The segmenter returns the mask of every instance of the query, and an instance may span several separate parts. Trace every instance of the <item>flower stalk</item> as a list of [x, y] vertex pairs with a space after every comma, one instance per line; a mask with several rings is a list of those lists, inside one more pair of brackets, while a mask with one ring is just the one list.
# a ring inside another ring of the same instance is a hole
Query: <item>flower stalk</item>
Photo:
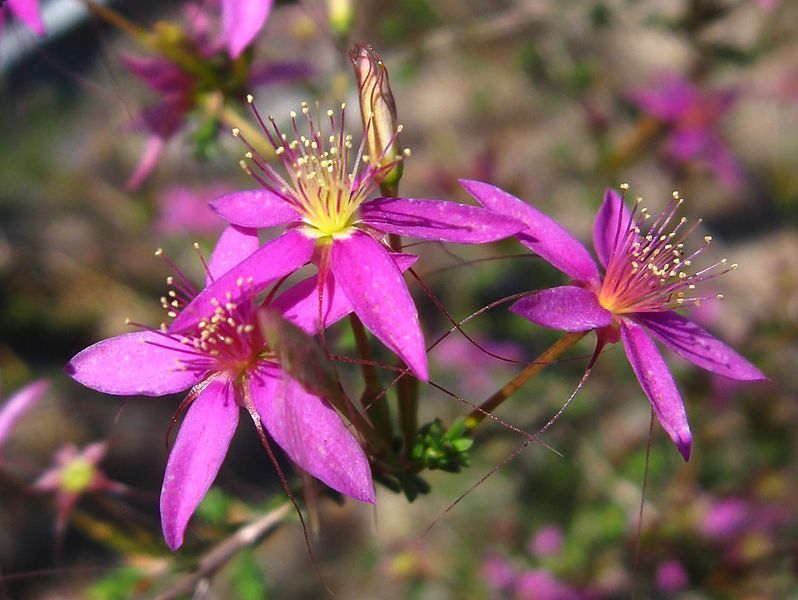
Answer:
[[491, 413], [530, 379], [538, 374], [584, 337], [588, 332], [571, 332], [561, 338], [541, 354], [521, 372], [482, 403], [470, 413], [466, 419], [466, 430], [472, 431]]

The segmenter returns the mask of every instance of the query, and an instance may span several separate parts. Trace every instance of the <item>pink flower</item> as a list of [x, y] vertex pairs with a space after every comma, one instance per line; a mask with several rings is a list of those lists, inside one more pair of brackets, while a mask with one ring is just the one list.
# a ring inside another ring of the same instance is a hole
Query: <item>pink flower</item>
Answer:
[[507, 558], [497, 555], [490, 555], [485, 558], [480, 567], [480, 573], [481, 577], [490, 588], [494, 590], [506, 590], [511, 587], [515, 580], [516, 576], [515, 569], [512, 564]]
[[[166, 543], [174, 550], [182, 544], [186, 524], [215, 478], [237, 426], [240, 406], [246, 408], [253, 420], [259, 421], [295, 464], [339, 492], [364, 502], [373, 503], [375, 499], [368, 461], [362, 448], [327, 401], [313, 394], [282, 370], [257, 324], [258, 307], [253, 298], [263, 282], [281, 278], [309, 259], [310, 247], [293, 243], [303, 235], [293, 231], [265, 246], [271, 253], [251, 254], [259, 246], [255, 231], [230, 226], [222, 235], [209, 263], [208, 286], [192, 303], [187, 281], [173, 281], [176, 288], [162, 302], [177, 318], [171, 327], [125, 334], [99, 342], [76, 355], [67, 366], [67, 373], [86, 386], [109, 394], [160, 396], [192, 388], [184, 404], [189, 406], [168, 460], [161, 496], [161, 517]], [[315, 279], [308, 280], [288, 290], [271, 305], [287, 318], [312, 333], [316, 332], [314, 315], [318, 314]], [[338, 298], [327, 298], [332, 301], [325, 307], [333, 322], [352, 310]], [[185, 326], [174, 327], [188, 311], [192, 317]], [[242, 276], [242, 266], [249, 266], [254, 276]]]
[[681, 200], [676, 198], [660, 216], [650, 219], [645, 209], [628, 211], [618, 193], [608, 189], [594, 224], [594, 247], [605, 272], [603, 278], [586, 248], [555, 221], [517, 198], [491, 185], [475, 181], [462, 181], [462, 185], [485, 206], [497, 212], [521, 219], [530, 227], [517, 236], [519, 241], [572, 279], [571, 284], [534, 293], [516, 302], [510, 310], [539, 325], [572, 332], [596, 330], [600, 349], [606, 343], [622, 340], [627, 357], [659, 421], [686, 461], [691, 451], [691, 436], [682, 400], [673, 378], [652, 337], [694, 364], [711, 372], [736, 380], [755, 381], [767, 379], [759, 369], [697, 325], [673, 310], [696, 305], [705, 299], [694, 291], [697, 283], [718, 275], [717, 268], [725, 265], [725, 260], [691, 274], [688, 269], [703, 248], [688, 254], [683, 243], [694, 228], [682, 231], [686, 219], [682, 218], [668, 231]]
[[665, 144], [667, 155], [676, 162], [685, 163], [694, 160], [702, 161], [709, 165], [726, 188], [733, 191], [740, 187], [743, 181], [743, 170], [729, 149], [721, 134], [721, 123], [736, 99], [736, 93], [728, 90], [701, 90], [684, 78], [673, 74], [662, 75], [656, 87], [634, 90], [629, 97], [644, 112], [666, 123], [669, 128]]
[[557, 580], [549, 571], [542, 569], [531, 569], [521, 574], [518, 578], [515, 587], [515, 596], [516, 600], [579, 600], [580, 595], [577, 591]]
[[[214, 208], [223, 218], [236, 225], [256, 228], [286, 225], [287, 230], [277, 243], [318, 263], [326, 294], [343, 294], [368, 329], [403, 360], [417, 377], [426, 381], [428, 372], [424, 340], [413, 301], [393, 256], [384, 243], [386, 234], [462, 243], [484, 243], [504, 238], [525, 228], [523, 223], [482, 208], [441, 201], [404, 198], [367, 198], [395, 163], [363, 162], [362, 157], [363, 145], [354, 153], [351, 138], [344, 130], [345, 111], [343, 107], [337, 121], [332, 110], [327, 110], [328, 132], [312, 118], [309, 107], [303, 103], [302, 112], [307, 124], [306, 134], [300, 134], [296, 113], [292, 113], [293, 140], [279, 131], [273, 118], [261, 125], [286, 171], [287, 178], [280, 174], [250, 147], [249, 158], [253, 167], [244, 166], [264, 188], [228, 194], [213, 202]], [[249, 259], [268, 263], [278, 257], [267, 244]], [[173, 326], [182, 327], [198, 317], [184, 311]], [[207, 298], [218, 293], [211, 285], [206, 291]]]
[[33, 489], [40, 492], [52, 492], [56, 494], [57, 514], [57, 530], [62, 531], [75, 504], [83, 494], [94, 492], [109, 491], [124, 491], [126, 487], [107, 478], [98, 467], [107, 452], [108, 446], [107, 442], [94, 442], [80, 451], [72, 444], [63, 445], [54, 455], [54, 465], [44, 472], [33, 485]]
[[709, 539], [720, 542], [726, 542], [738, 536], [750, 523], [752, 515], [757, 512], [751, 502], [741, 498], [732, 497], [718, 500], [714, 502], [702, 519], [699, 528], [702, 535]]
[[[191, 25], [183, 51], [193, 54], [192, 58], [208, 67], [201, 72], [192, 72], [185, 66], [164, 57], [146, 57], [129, 55], [121, 57], [122, 64], [135, 76], [161, 97], [159, 101], [143, 110], [136, 120], [136, 125], [148, 131], [150, 135], [138, 164], [127, 183], [128, 188], [134, 189], [141, 185], [158, 163], [167, 141], [181, 129], [189, 115], [197, 106], [198, 95], [225, 86], [224, 93], [241, 100], [245, 91], [260, 85], [306, 77], [311, 69], [303, 62], [260, 63], [252, 65], [243, 77], [231, 64], [263, 25], [271, 7], [271, 0], [223, 0], [222, 12], [223, 32], [220, 39], [215, 36], [212, 18], [197, 5], [187, 3], [185, 11], [185, 22]], [[252, 35], [243, 47], [241, 42]], [[235, 71], [234, 80], [228, 80]]]
[[159, 196], [158, 216], [153, 226], [158, 233], [171, 235], [180, 234], [191, 234], [208, 235], [218, 233], [222, 228], [224, 223], [212, 210], [209, 205], [210, 201], [221, 194], [226, 187], [215, 183], [200, 190], [196, 190], [182, 185], [176, 185], [169, 188]]
[[38, 35], [45, 35], [46, 31], [41, 16], [38, 0], [6, 0], [5, 4], [0, 3], [0, 32], [2, 32], [3, 25], [7, 14], [9, 13], [28, 27], [32, 31]]
[[48, 389], [49, 385], [48, 381], [41, 379], [33, 382], [19, 389], [5, 402], [0, 410], [0, 449], [18, 421], [31, 410]]
[[688, 577], [683, 565], [679, 561], [673, 560], [669, 560], [662, 563], [657, 567], [656, 576], [656, 582], [657, 588], [663, 595], [672, 595], [684, 589], [688, 583]]
[[538, 530], [532, 539], [529, 544], [529, 550], [532, 555], [538, 557], [546, 557], [555, 556], [561, 552], [563, 545], [563, 533], [561, 528], [556, 525], [549, 525]]

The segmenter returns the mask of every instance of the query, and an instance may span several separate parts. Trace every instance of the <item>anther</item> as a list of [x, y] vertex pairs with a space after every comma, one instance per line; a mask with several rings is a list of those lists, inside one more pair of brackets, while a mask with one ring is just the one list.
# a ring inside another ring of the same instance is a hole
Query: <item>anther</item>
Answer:
[[251, 104], [254, 102], [254, 98], [252, 94], [247, 94], [246, 99], [249, 104]]
[[620, 187], [621, 190], [627, 191], [629, 188], [630, 187], [628, 183], [621, 183], [619, 187]]
[[163, 251], [164, 252], [162, 248], [158, 248], [154, 253], [154, 255], [159, 257], [163, 255]]
[[237, 128], [232, 128], [231, 132], [234, 137], [239, 137], [240, 135], [240, 129], [236, 127]]

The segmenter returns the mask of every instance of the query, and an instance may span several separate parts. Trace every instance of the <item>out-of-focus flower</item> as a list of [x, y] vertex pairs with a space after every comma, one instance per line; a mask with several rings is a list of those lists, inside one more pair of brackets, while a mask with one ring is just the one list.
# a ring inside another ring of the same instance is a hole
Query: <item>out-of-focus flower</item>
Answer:
[[515, 585], [514, 596], [516, 600], [577, 600], [581, 597], [578, 591], [557, 580], [549, 571], [542, 569], [532, 569], [520, 574]]
[[272, 9], [273, 0], [221, 0], [222, 8], [222, 37], [232, 58], [237, 58], [253, 41], [265, 24]]
[[[127, 183], [131, 190], [141, 185], [158, 163], [167, 141], [181, 129], [190, 113], [199, 107], [209, 94], [219, 94], [222, 102], [230, 100], [243, 100], [245, 94], [258, 86], [306, 77], [311, 69], [304, 62], [283, 62], [251, 64], [249, 60], [235, 60], [238, 55], [229, 51], [225, 44], [230, 40], [225, 33], [220, 40], [214, 36], [212, 18], [197, 5], [187, 4], [185, 20], [187, 31], [165, 25], [161, 28], [162, 36], [181, 49], [173, 56], [146, 57], [130, 55], [121, 56], [122, 64], [135, 76], [160, 96], [160, 100], [142, 111], [134, 121], [134, 125], [149, 132], [149, 136], [138, 164]], [[271, 1], [224, 0], [223, 17], [234, 21], [256, 10], [255, 6], [271, 5]], [[248, 27], [258, 20], [250, 19], [231, 27], [236, 49], [243, 38], [240, 32], [251, 32]], [[216, 122], [209, 121], [212, 132], [216, 130]]]
[[750, 502], [741, 498], [726, 498], [713, 503], [704, 516], [700, 524], [700, 531], [705, 537], [715, 541], [727, 541], [739, 535], [748, 524], [752, 513], [752, 507]]
[[[256, 290], [264, 280], [272, 281], [286, 275], [308, 260], [311, 251], [306, 245], [289, 243], [301, 233], [293, 232], [265, 246], [274, 251], [263, 255], [269, 263], [257, 265], [257, 232], [230, 226], [222, 235], [209, 262], [206, 293], [204, 302], [192, 302], [190, 284], [181, 277], [168, 297], [161, 300], [171, 316], [191, 315], [184, 325], [171, 327], [125, 334], [99, 342], [76, 355], [67, 366], [67, 373], [86, 386], [108, 394], [160, 396], [192, 388], [180, 409], [188, 407], [167, 464], [161, 495], [161, 517], [166, 542], [172, 550], [181, 546], [188, 521], [216, 477], [237, 425], [241, 406], [247, 410], [257, 427], [264, 426], [295, 464], [341, 493], [371, 504], [375, 499], [369, 464], [362, 447], [327, 400], [312, 393], [282, 369], [257, 322]], [[271, 305], [291, 319], [312, 328], [319, 305], [312, 302], [316, 280], [309, 280], [284, 293], [289, 298]], [[324, 307], [341, 318], [349, 311], [339, 306], [346, 301]], [[234, 274], [229, 269], [234, 265], [240, 265]]]
[[555, 556], [562, 551], [563, 543], [563, 533], [561, 528], [556, 525], [549, 525], [538, 530], [530, 541], [528, 546], [530, 554], [537, 557], [548, 557]]
[[[471, 342], [463, 337], [454, 335], [448, 337], [434, 348], [434, 359], [439, 365], [456, 374], [463, 389], [468, 390], [469, 396], [478, 397], [488, 392], [493, 385], [493, 377], [488, 362], [494, 360]], [[511, 342], [503, 342], [490, 340], [476, 339], [475, 341], [486, 350], [496, 355], [507, 359], [520, 361], [523, 357], [523, 352], [519, 346]], [[494, 366], [506, 364], [493, 361]]]
[[43, 379], [39, 379], [21, 388], [9, 397], [0, 410], [0, 448], [1, 448], [16, 424], [31, 410], [47, 390], [49, 386], [49, 382]]
[[88, 493], [105, 491], [122, 492], [127, 489], [125, 485], [109, 480], [98, 467], [108, 450], [108, 442], [101, 441], [89, 445], [79, 451], [75, 445], [67, 444], [59, 448], [54, 456], [53, 465], [42, 474], [33, 485], [33, 489], [39, 492], [51, 492], [56, 494], [57, 513], [56, 530], [63, 531], [71, 511], [80, 497]]
[[688, 583], [688, 577], [683, 565], [678, 560], [669, 560], [662, 563], [657, 567], [656, 576], [656, 586], [660, 593], [667, 595], [676, 593], [684, 589]]
[[696, 292], [697, 284], [734, 268], [725, 266], [725, 260], [691, 273], [692, 263], [711, 240], [710, 235], [703, 238], [706, 245], [690, 253], [683, 244], [695, 227], [684, 230], [686, 219], [682, 218], [673, 224], [676, 212], [682, 201], [677, 194], [660, 216], [653, 217], [637, 203], [631, 212], [626, 209], [622, 197], [612, 190], [606, 192], [594, 224], [594, 247], [606, 274], [602, 277], [596, 264], [584, 246], [555, 221], [519, 199], [491, 185], [475, 181], [462, 181], [463, 186], [482, 204], [498, 213], [520, 218], [529, 228], [516, 236], [520, 242], [572, 279], [571, 284], [534, 293], [516, 302], [510, 310], [539, 325], [571, 332], [596, 330], [599, 353], [605, 344], [622, 340], [627, 357], [661, 424], [685, 459], [689, 458], [692, 440], [682, 399], [671, 374], [652, 337], [701, 368], [735, 380], [754, 381], [766, 379], [760, 370], [696, 324], [673, 310], [696, 305], [707, 298]]
[[695, 160], [703, 161], [711, 168], [724, 186], [731, 191], [738, 189], [744, 181], [743, 170], [731, 152], [721, 133], [722, 121], [736, 100], [737, 94], [729, 90], [702, 90], [689, 81], [675, 74], [662, 75], [656, 87], [632, 90], [630, 98], [641, 110], [667, 124], [668, 130], [665, 146], [668, 157], [679, 163], [686, 163]]
[[159, 196], [158, 203], [158, 212], [154, 225], [156, 231], [165, 235], [186, 234], [209, 235], [220, 232], [225, 224], [214, 212], [210, 207], [210, 201], [224, 193], [226, 187], [220, 184], [214, 184], [200, 190], [181, 185], [172, 186]]
[[[360, 161], [363, 143], [355, 154], [350, 136], [345, 133], [345, 106], [337, 119], [333, 110], [327, 110], [328, 132], [314, 120], [307, 104], [302, 103], [302, 113], [307, 125], [305, 134], [300, 134], [295, 111], [291, 115], [295, 140], [281, 133], [271, 116], [266, 124], [258, 114], [265, 133], [282, 163], [287, 177], [280, 174], [262, 158], [248, 141], [250, 163], [243, 166], [264, 188], [228, 194], [216, 200], [212, 205], [223, 218], [235, 225], [256, 228], [286, 225], [288, 230], [282, 237], [257, 251], [252, 259], [269, 262], [273, 244], [290, 247], [290, 254], [305, 257], [297, 267], [313, 256], [318, 265], [325, 294], [343, 293], [367, 328], [402, 359], [419, 379], [428, 380], [427, 356], [416, 308], [393, 254], [384, 245], [384, 236], [389, 234], [460, 243], [483, 243], [502, 239], [524, 228], [523, 223], [482, 208], [437, 200], [423, 200], [407, 198], [367, 198], [394, 164], [376, 165]], [[199, 296], [205, 302], [218, 295], [216, 283]], [[184, 311], [173, 325], [181, 327], [194, 317]]]
[[9, 14], [23, 23], [32, 31], [38, 35], [45, 35], [46, 31], [41, 17], [39, 5], [39, 0], [6, 0], [5, 3], [0, 3], [0, 34], [2, 34], [3, 25], [5, 20]]
[[480, 573], [483, 580], [491, 589], [503, 591], [509, 590], [515, 581], [516, 575], [515, 569], [510, 561], [506, 558], [495, 554], [492, 554], [484, 559], [480, 567]]
[[358, 43], [350, 54], [357, 82], [362, 122], [366, 138], [366, 147], [369, 162], [375, 167], [387, 167], [382, 176], [382, 182], [389, 184], [397, 183], [401, 176], [403, 163], [400, 159], [403, 152], [397, 136], [401, 129], [398, 123], [396, 105], [391, 88], [387, 70], [380, 56], [370, 44]]

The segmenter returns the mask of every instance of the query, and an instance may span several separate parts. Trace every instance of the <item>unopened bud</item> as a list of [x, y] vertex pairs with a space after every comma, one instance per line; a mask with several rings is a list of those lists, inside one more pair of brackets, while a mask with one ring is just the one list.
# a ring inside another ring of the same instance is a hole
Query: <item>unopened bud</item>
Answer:
[[397, 135], [401, 129], [397, 123], [397, 114], [395, 101], [391, 89], [387, 70], [380, 56], [370, 44], [358, 43], [350, 54], [353, 64], [358, 86], [360, 106], [363, 125], [367, 138], [367, 147], [371, 165], [378, 168], [386, 169], [381, 181], [388, 184], [394, 184], [399, 181], [402, 171], [402, 149]]

